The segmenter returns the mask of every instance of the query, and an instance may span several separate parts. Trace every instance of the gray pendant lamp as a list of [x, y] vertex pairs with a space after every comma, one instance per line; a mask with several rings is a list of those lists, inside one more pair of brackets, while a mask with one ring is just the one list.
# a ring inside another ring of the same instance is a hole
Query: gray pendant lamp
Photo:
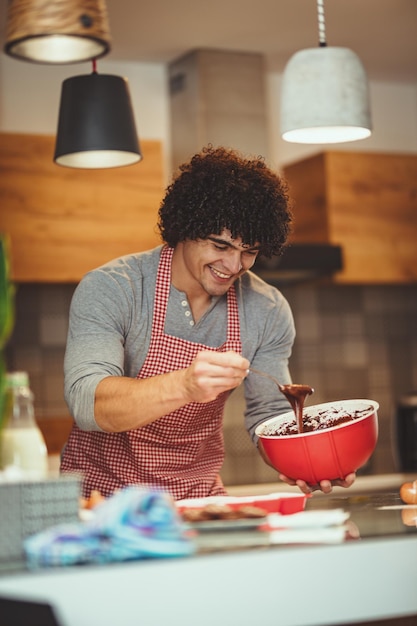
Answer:
[[95, 71], [95, 61], [92, 74], [72, 77], [65, 80], [62, 86], [54, 160], [57, 164], [68, 167], [89, 169], [121, 167], [134, 164], [142, 159], [128, 86], [127, 79], [118, 76], [101, 74]]
[[110, 51], [110, 37], [107, 10], [105, 0], [8, 0], [5, 53], [20, 60], [49, 64], [67, 64], [81, 62], [102, 57]]
[[338, 143], [359, 140], [369, 137], [372, 129], [367, 76], [359, 57], [350, 49], [341, 47], [328, 47], [326, 42], [323, 0], [317, 0], [319, 31], [319, 47], [299, 51], [292, 56], [284, 70], [281, 95], [281, 135], [284, 140], [289, 142], [309, 144]]

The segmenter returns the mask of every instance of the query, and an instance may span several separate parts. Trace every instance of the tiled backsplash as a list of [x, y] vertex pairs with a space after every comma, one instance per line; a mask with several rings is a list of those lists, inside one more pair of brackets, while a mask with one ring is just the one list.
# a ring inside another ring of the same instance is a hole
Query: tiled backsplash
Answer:
[[69, 307], [75, 285], [19, 284], [16, 288], [16, 296], [15, 300], [16, 314], [14, 331], [7, 348], [7, 364], [9, 370], [25, 370], [29, 372], [31, 388], [35, 396], [35, 408], [37, 415], [49, 417], [68, 415], [68, 410], [63, 395], [63, 364], [68, 324]]
[[[291, 360], [291, 373], [294, 381], [309, 384], [315, 388], [315, 395], [309, 399], [309, 404], [347, 398], [369, 398], [380, 402], [379, 420], [380, 430], [377, 448], [369, 464], [361, 471], [371, 473], [384, 473], [396, 470], [394, 427], [396, 403], [401, 395], [417, 388], [417, 286], [322, 286], [305, 284], [283, 288], [283, 292], [290, 302], [296, 322], [297, 336]], [[18, 285], [16, 296], [16, 320], [14, 332], [7, 349], [8, 369], [24, 369], [28, 371], [35, 396], [35, 407], [38, 415], [42, 417], [67, 415], [68, 411], [63, 398], [63, 362], [68, 322], [68, 309], [75, 285]], [[225, 419], [225, 435], [227, 455], [222, 474], [226, 484], [267, 482], [276, 480], [276, 472], [266, 466], [259, 457], [243, 427], [243, 399], [240, 388], [232, 396], [227, 405]]]
[[[397, 466], [395, 435], [395, 416], [398, 399], [404, 394], [417, 389], [417, 286], [321, 286], [309, 284], [282, 288], [294, 312], [297, 334], [290, 365], [293, 381], [311, 385], [316, 391], [307, 404], [312, 404], [350, 398], [369, 398], [379, 402], [379, 435], [377, 447], [369, 463], [359, 472], [379, 474], [395, 471]], [[225, 464], [224, 479], [233, 484], [247, 483], [247, 474], [252, 467], [255, 482], [274, 481], [277, 475], [257, 459], [248, 437], [237, 428], [241, 421], [243, 402], [240, 389], [235, 398], [231, 397], [226, 415], [226, 441], [229, 454]], [[239, 459], [245, 459], [240, 465]]]

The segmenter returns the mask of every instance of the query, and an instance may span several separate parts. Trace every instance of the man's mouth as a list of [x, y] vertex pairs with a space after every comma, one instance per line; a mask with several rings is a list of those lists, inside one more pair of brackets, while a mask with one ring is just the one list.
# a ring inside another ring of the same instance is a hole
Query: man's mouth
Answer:
[[209, 264], [209, 268], [213, 274], [222, 280], [228, 280], [234, 275], [230, 274], [226, 274], [220, 271], [214, 267], [210, 265]]

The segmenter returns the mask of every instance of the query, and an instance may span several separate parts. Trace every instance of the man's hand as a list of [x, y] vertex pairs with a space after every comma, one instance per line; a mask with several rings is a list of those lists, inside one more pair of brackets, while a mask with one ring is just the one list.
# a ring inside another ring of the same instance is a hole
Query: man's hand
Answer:
[[204, 403], [212, 401], [221, 393], [238, 387], [242, 382], [246, 376], [249, 365], [249, 361], [236, 352], [232, 351], [224, 352], [220, 352], [203, 350], [199, 352], [190, 366], [184, 370], [184, 384], [189, 401]]
[[322, 480], [319, 484], [311, 485], [301, 480], [294, 480], [287, 477], [282, 474], [279, 474], [279, 478], [284, 482], [290, 485], [298, 486], [298, 487], [303, 493], [308, 494], [312, 492], [320, 489], [323, 493], [328, 494], [332, 492], [333, 486], [338, 486], [346, 488], [350, 487], [354, 482], [356, 478], [356, 473], [351, 473], [343, 479], [331, 480]]

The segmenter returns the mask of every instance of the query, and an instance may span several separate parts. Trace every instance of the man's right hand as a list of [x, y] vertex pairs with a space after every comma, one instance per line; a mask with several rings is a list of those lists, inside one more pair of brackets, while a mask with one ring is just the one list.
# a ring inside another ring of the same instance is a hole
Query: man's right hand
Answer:
[[205, 403], [212, 401], [220, 394], [235, 388], [239, 386], [247, 375], [247, 371], [249, 367], [249, 361], [236, 352], [232, 351], [222, 352], [204, 350], [199, 352], [190, 366], [184, 370], [184, 384], [189, 401]]

